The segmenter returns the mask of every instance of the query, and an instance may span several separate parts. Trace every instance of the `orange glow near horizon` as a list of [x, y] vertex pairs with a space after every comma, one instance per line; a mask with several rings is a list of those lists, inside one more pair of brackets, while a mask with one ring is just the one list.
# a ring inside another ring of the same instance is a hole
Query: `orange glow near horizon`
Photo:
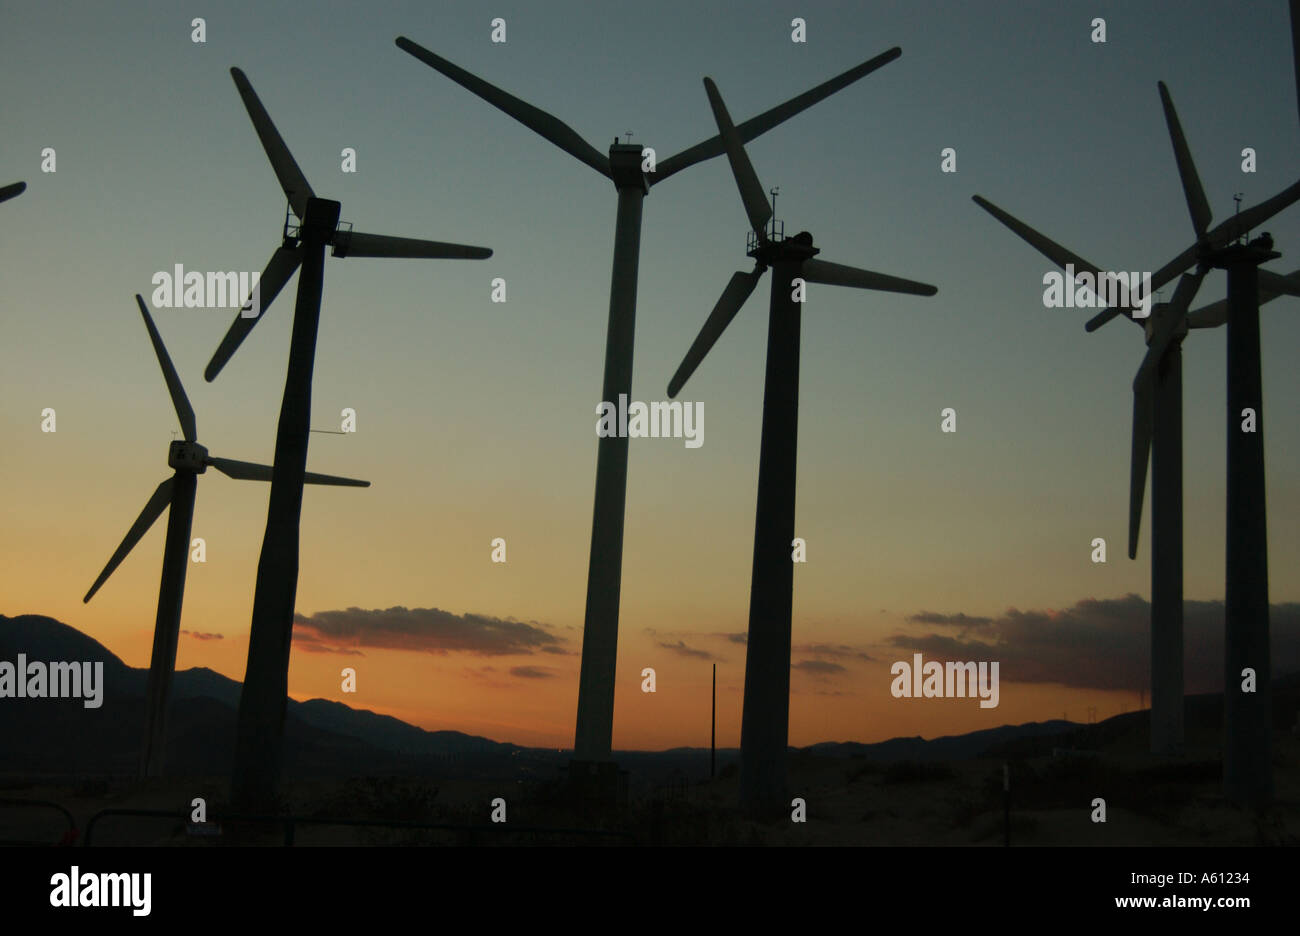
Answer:
[[[302, 701], [317, 697], [391, 716], [430, 731], [453, 730], [523, 746], [568, 749], [572, 745], [579, 659], [574, 645], [571, 654], [486, 656], [365, 648], [361, 655], [308, 651], [295, 642], [290, 669], [290, 697]], [[889, 663], [883, 660], [847, 665], [844, 673], [823, 677], [795, 671], [791, 679], [790, 744], [800, 746], [826, 741], [876, 742], [898, 737], [940, 737], [1004, 725], [1067, 717], [1085, 722], [1087, 706], [1095, 706], [1098, 720], [1138, 707], [1136, 694], [1002, 681], [998, 708], [980, 709], [977, 699], [937, 700], [894, 699], [890, 694]], [[620, 645], [619, 688], [616, 694], [614, 748], [640, 750], [709, 746], [711, 660], [692, 658], [659, 646], [665, 635], [625, 628]], [[718, 746], [739, 747], [745, 646], [716, 638], [694, 641], [722, 658], [718, 666]], [[178, 647], [177, 670], [204, 666], [237, 681], [243, 678], [248, 643], [246, 630], [203, 639], [185, 633]], [[132, 667], [148, 667], [153, 627], [99, 621], [91, 634]], [[641, 692], [641, 670], [648, 665], [656, 670], [656, 693]], [[356, 693], [343, 693], [341, 671], [345, 666], [356, 669]], [[835, 633], [799, 634], [801, 642], [836, 641]], [[187, 615], [187, 632], [222, 633], [195, 623]], [[519, 678], [510, 672], [524, 666], [547, 675]], [[910, 661], [910, 652], [893, 655]]]

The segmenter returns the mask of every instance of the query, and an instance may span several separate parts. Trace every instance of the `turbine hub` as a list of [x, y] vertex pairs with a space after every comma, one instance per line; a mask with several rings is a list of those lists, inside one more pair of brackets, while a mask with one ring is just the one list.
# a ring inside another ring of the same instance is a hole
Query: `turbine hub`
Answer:
[[177, 440], [170, 443], [168, 461], [169, 467], [178, 470], [183, 470], [198, 474], [204, 473], [207, 467], [208, 451], [204, 446], [196, 442]]

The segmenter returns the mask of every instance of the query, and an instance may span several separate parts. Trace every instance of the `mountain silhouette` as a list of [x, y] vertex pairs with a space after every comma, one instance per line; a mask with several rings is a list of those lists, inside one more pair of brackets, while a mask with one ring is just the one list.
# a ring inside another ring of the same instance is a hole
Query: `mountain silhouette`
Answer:
[[[0, 616], [0, 660], [15, 661], [21, 652], [30, 660], [103, 662], [104, 672], [103, 706], [88, 710], [78, 701], [0, 698], [0, 774], [29, 777], [135, 776], [144, 732], [147, 670], [131, 668], [94, 638], [54, 619], [40, 615]], [[546, 775], [567, 764], [572, 752], [524, 747], [449, 730], [429, 731], [388, 716], [325, 699], [289, 700], [286, 715], [286, 771], [294, 776], [419, 775], [486, 779]], [[1053, 748], [1092, 747], [1145, 733], [1147, 712], [1127, 712], [1091, 726], [1060, 720], [1001, 726], [956, 736], [895, 738], [876, 743], [823, 742], [801, 749], [808, 755], [887, 762], [931, 762], [1052, 753]], [[230, 770], [241, 684], [203, 666], [175, 673], [164, 772], [175, 776], [225, 776]], [[681, 747], [662, 751], [618, 751], [618, 761], [648, 782], [707, 771], [708, 748]], [[1189, 735], [1213, 744], [1222, 730], [1222, 696], [1215, 694], [1186, 697]], [[1274, 677], [1275, 728], [1291, 728], [1300, 697], [1300, 673]], [[719, 768], [737, 760], [737, 749], [718, 749]]]
[[[0, 660], [15, 661], [21, 652], [30, 661], [102, 661], [104, 669], [103, 705], [90, 710], [74, 700], [0, 699], [0, 772], [29, 775], [133, 774], [137, 769], [144, 728], [147, 669], [133, 669], [92, 637], [49, 617], [36, 615], [0, 616]], [[289, 699], [286, 716], [286, 770], [295, 775], [333, 776], [358, 774], [417, 773], [437, 768], [441, 773], [471, 772], [478, 776], [517, 769], [524, 748], [454, 731], [428, 731], [390, 717], [321, 698], [302, 702]], [[166, 749], [166, 774], [199, 776], [226, 774], [231, 763], [241, 683], [201, 666], [175, 673]]]

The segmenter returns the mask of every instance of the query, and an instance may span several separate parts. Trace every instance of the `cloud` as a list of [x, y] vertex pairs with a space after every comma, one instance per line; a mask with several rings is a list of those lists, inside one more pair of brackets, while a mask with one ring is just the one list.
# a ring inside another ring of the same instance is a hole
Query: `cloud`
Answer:
[[837, 659], [859, 659], [873, 663], [876, 659], [860, 649], [847, 645], [814, 644], [792, 645], [792, 653], [807, 654], [816, 657], [829, 657]]
[[324, 641], [314, 632], [306, 631], [300, 626], [295, 626], [292, 638], [294, 648], [307, 652], [345, 655], [352, 656], [366, 656], [362, 651], [334, 645]]
[[[1150, 604], [1135, 594], [1113, 599], [1084, 599], [1063, 610], [1020, 610], [1012, 608], [980, 628], [980, 640], [934, 633], [922, 635], [895, 635], [888, 643], [942, 661], [999, 661], [1001, 678], [1007, 681], [1060, 684], [1068, 687], [1139, 692], [1149, 686]], [[1225, 618], [1223, 601], [1184, 601], [1184, 674], [1186, 693], [1217, 692], [1223, 690], [1223, 645]], [[1272, 667], [1276, 674], [1300, 669], [1300, 602], [1271, 605]], [[948, 615], [949, 621], [962, 615]]]
[[[651, 628], [644, 628], [645, 633], [655, 638], [658, 646], [687, 657], [725, 662], [724, 658], [710, 651], [688, 644], [683, 638], [724, 641], [729, 644], [747, 645], [747, 632], [661, 632]], [[791, 646], [792, 655], [804, 655], [819, 658], [876, 662], [875, 658], [859, 647], [842, 644], [815, 643]], [[814, 666], [804, 668], [810, 672], [830, 672], [833, 671]]]
[[358, 653], [357, 647], [425, 652], [434, 654], [465, 653], [478, 656], [529, 655], [537, 651], [554, 653], [563, 640], [537, 624], [470, 613], [460, 615], [434, 608], [410, 609], [398, 606], [384, 610], [352, 608], [295, 616], [294, 640], [302, 649], [317, 652]]
[[497, 689], [511, 689], [516, 687], [512, 682], [498, 677], [498, 670], [492, 666], [484, 666], [477, 668], [465, 666], [462, 672], [463, 676], [476, 680], [479, 686]]
[[993, 618], [978, 616], [970, 616], [963, 613], [951, 614], [944, 614], [926, 611], [922, 611], [908, 616], [907, 620], [911, 623], [924, 624], [934, 626], [959, 628], [964, 631], [968, 630], [985, 628], [993, 622]]
[[206, 641], [209, 640], [219, 640], [224, 639], [224, 635], [217, 633], [200, 632], [190, 631], [182, 629], [178, 632], [183, 635], [188, 635], [198, 640]]
[[670, 642], [662, 641], [658, 643], [659, 647], [670, 650], [683, 656], [708, 660], [719, 659], [707, 651], [689, 646], [679, 639], [675, 644]]
[[846, 668], [839, 664], [831, 662], [819, 660], [806, 660], [792, 664], [791, 669], [807, 672], [820, 675], [828, 675], [833, 673], [846, 672]]
[[521, 678], [534, 679], [540, 679], [553, 678], [556, 674], [548, 668], [544, 667], [526, 666], [516, 666], [509, 669], [510, 675]]

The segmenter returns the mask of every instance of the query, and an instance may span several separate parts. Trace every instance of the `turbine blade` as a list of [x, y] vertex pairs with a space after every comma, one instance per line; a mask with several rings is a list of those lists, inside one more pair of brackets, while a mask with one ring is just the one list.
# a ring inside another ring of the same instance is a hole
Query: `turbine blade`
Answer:
[[1128, 553], [1131, 559], [1136, 558], [1137, 546], [1145, 485], [1154, 421], [1154, 371], [1148, 371], [1145, 362], [1134, 384], [1134, 401], [1131, 458], [1129, 529]]
[[94, 583], [83, 599], [83, 603], [88, 603], [94, 595], [136, 544], [150, 528], [170, 502], [174, 483], [170, 477], [159, 485]]
[[831, 285], [928, 296], [937, 294], [937, 287], [923, 283], [813, 258], [802, 263], [802, 276], [809, 282]]
[[[1296, 295], [1296, 284], [1300, 279], [1300, 269], [1283, 276], [1260, 269], [1258, 299], [1260, 306], [1283, 295]], [[1212, 328], [1224, 325], [1227, 321], [1227, 300], [1223, 299], [1188, 313], [1188, 328]]]
[[1191, 273], [1178, 280], [1178, 288], [1156, 328], [1134, 381], [1134, 438], [1132, 442], [1132, 462], [1128, 484], [1128, 558], [1135, 559], [1138, 554], [1138, 529], [1141, 522], [1141, 500], [1147, 479], [1147, 462], [1151, 453], [1151, 440], [1156, 418], [1156, 379], [1161, 360], [1187, 314], [1187, 306], [1200, 288], [1205, 273]]
[[1158, 87], [1181, 181], [1193, 225], [1198, 239], [1204, 236], [1212, 217], [1210, 209], [1184, 134], [1167, 87], [1162, 80]]
[[1102, 272], [1098, 267], [1050, 239], [981, 196], [975, 195], [972, 200], [1046, 257], [1064, 269], [1068, 265], [1072, 265], [1078, 273], [1087, 272], [1093, 275], [1095, 282]]
[[1300, 110], [1300, 0], [1290, 0], [1290, 21], [1292, 38], [1293, 58], [1297, 96], [1297, 105]]
[[26, 187], [26, 183], [22, 181], [1, 187], [0, 188], [0, 203], [13, 198], [25, 191]]
[[1090, 333], [1096, 330], [1106, 324], [1111, 320], [1121, 314], [1123, 310], [1117, 307], [1107, 307], [1085, 323], [1085, 330]]
[[204, 374], [205, 380], [211, 382], [215, 379], [252, 329], [265, 313], [270, 304], [279, 293], [300, 265], [302, 256], [300, 248], [281, 247], [277, 249], [268, 263], [245, 307], [257, 296], [257, 315], [245, 317], [241, 309], [206, 368]]
[[1207, 236], [1211, 246], [1216, 248], [1225, 246], [1230, 243], [1300, 199], [1300, 180], [1273, 197], [1227, 219], [1211, 231]]
[[765, 225], [772, 215], [772, 209], [718, 91], [712, 79], [705, 77], [704, 84], [724, 148], [726, 153], [752, 228], [762, 238], [766, 238]]
[[192, 442], [197, 436], [195, 415], [178, 375], [141, 295], [137, 294], [136, 299], [165, 379], [166, 384], [183, 431], [184, 440]]
[[[1064, 270], [1068, 264], [1074, 267], [1076, 280], [1079, 273], [1090, 273], [1098, 283], [1103, 272], [1095, 265], [1050, 239], [979, 195], [975, 195], [972, 200], [1046, 257]], [[1087, 322], [1085, 328], [1089, 333], [1121, 314], [1131, 317], [1131, 309], [1117, 306], [1106, 308]]]
[[368, 481], [311, 472], [305, 472], [305, 483], [312, 484], [339, 486], [368, 487], [372, 484]]
[[300, 219], [304, 217], [308, 198], [314, 197], [313, 191], [244, 73], [238, 67], [231, 68], [231, 74], [264, 149], [293, 211]]
[[674, 398], [755, 289], [763, 271], [763, 267], [756, 267], [751, 271], [734, 273], [670, 382], [667, 391], [670, 398]]
[[1296, 275], [1283, 276], [1264, 269], [1258, 269], [1258, 279], [1261, 303], [1268, 300], [1264, 299], [1265, 292], [1269, 293], [1268, 299], [1274, 298], [1279, 295], [1285, 295], [1295, 297], [1300, 297], [1300, 278], [1292, 278]]
[[243, 480], [271, 481], [273, 477], [273, 467], [264, 465], [211, 456], [206, 461], [207, 465], [234, 479]]
[[[1197, 263], [1200, 252], [1199, 244], [1190, 247], [1152, 274], [1151, 290], [1153, 294]], [[1228, 242], [1216, 243], [1218, 227], [1205, 236], [1204, 240], [1210, 242], [1212, 246], [1223, 246]]]
[[492, 249], [442, 242], [352, 232], [335, 235], [336, 245], [333, 253], [339, 257], [439, 258], [448, 259], [485, 259], [492, 256]]
[[[1224, 299], [1188, 313], [1188, 329], [1207, 328], [1213, 328], [1226, 324], [1227, 318], [1227, 300]], [[1261, 290], [1261, 303], [1265, 301]]]
[[397, 37], [396, 44], [399, 48], [430, 66], [515, 119], [568, 153], [607, 177], [611, 175], [608, 157], [597, 150], [570, 127], [557, 118], [481, 79], [405, 37]]
[[[901, 48], [894, 47], [787, 101], [737, 125], [736, 130], [742, 142], [747, 142], [902, 55]], [[647, 176], [652, 185], [691, 165], [721, 155], [725, 150], [720, 136], [715, 136], [678, 153], [659, 163], [655, 172]]]
[[1181, 277], [1174, 296], [1157, 325], [1134, 381], [1134, 407], [1130, 499], [1129, 556], [1135, 559], [1142, 504], [1143, 492], [1155, 417], [1155, 391], [1159, 365], [1186, 315], [1187, 307], [1198, 289], [1205, 273], [1199, 272]]
[[1134, 385], [1135, 392], [1138, 383], [1149, 378], [1152, 382], [1159, 364], [1187, 313], [1187, 308], [1199, 287], [1203, 273], [1183, 275], [1174, 296], [1168, 304], [1163, 315], [1156, 324]]
[[[226, 475], [234, 479], [263, 481], [270, 482], [273, 478], [273, 466], [216, 457], [209, 457], [206, 463]], [[364, 487], [369, 487], [371, 482], [308, 472], [304, 475], [306, 483], [329, 485]]]
[[1174, 295], [1170, 302], [1170, 306], [1174, 313], [1172, 317], [1174, 324], [1170, 326], [1170, 336], [1176, 330], [1177, 325], [1186, 314], [1191, 302], [1195, 296], [1207, 271], [1199, 270], [1195, 273], [1183, 275], [1180, 279]]

